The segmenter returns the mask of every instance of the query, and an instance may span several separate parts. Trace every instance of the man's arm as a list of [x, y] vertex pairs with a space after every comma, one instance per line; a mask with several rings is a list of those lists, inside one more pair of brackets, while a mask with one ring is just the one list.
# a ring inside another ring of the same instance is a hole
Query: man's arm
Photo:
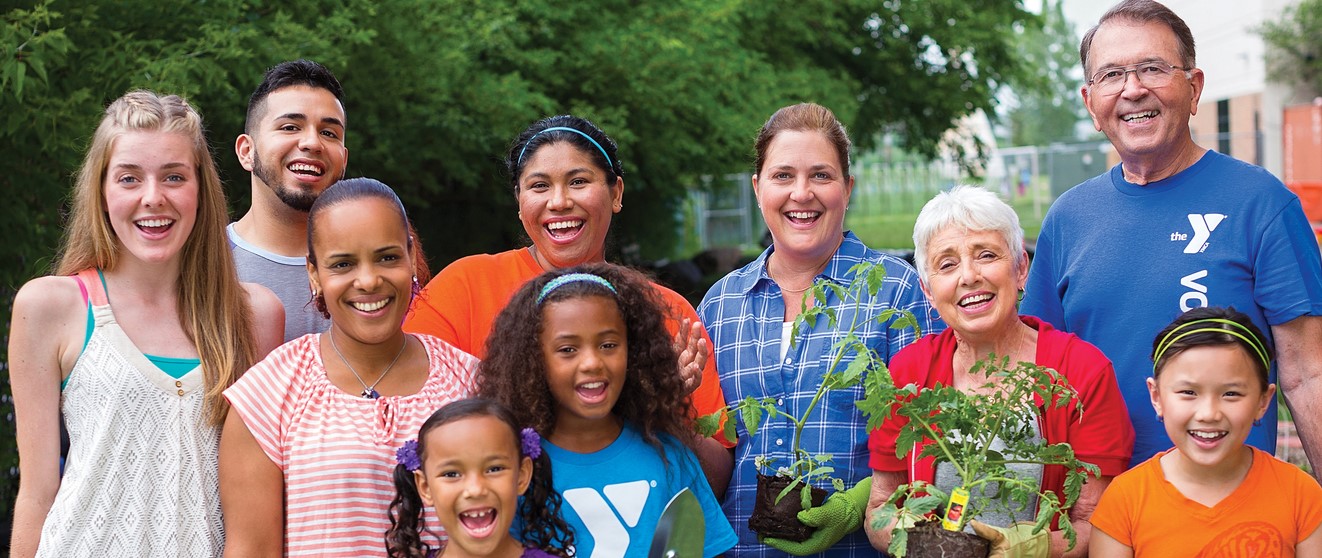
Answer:
[[1272, 326], [1278, 367], [1278, 384], [1292, 415], [1297, 433], [1312, 467], [1314, 478], [1320, 478], [1319, 469], [1322, 465], [1322, 316], [1301, 316], [1283, 324]]

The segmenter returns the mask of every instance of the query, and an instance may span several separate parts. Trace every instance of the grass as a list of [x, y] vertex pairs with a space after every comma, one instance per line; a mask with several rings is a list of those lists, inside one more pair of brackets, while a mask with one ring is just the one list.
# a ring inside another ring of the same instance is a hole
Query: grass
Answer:
[[[868, 246], [876, 249], [913, 250], [912, 233], [918, 213], [875, 213], [851, 212], [846, 219], [846, 227], [851, 230]], [[1024, 229], [1026, 239], [1036, 239], [1041, 228], [1041, 219], [1034, 216], [1033, 200], [1028, 196], [1022, 196], [1014, 199], [1011, 203], [1020, 219], [1021, 225]], [[1044, 214], [1047, 208], [1045, 202], [1041, 209]]]

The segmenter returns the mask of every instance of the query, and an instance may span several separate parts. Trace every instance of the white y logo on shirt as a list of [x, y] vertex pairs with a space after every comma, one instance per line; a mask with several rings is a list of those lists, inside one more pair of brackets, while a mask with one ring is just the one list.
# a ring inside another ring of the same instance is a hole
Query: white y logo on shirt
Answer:
[[636, 526], [647, 501], [651, 483], [645, 480], [604, 486], [601, 493], [592, 488], [577, 488], [564, 491], [563, 498], [577, 514], [586, 527], [593, 542], [593, 552], [589, 558], [623, 558], [630, 544], [629, 534], [626, 527], [631, 528]]
[[1189, 254], [1199, 253], [1206, 249], [1211, 232], [1226, 218], [1225, 214], [1188, 214], [1188, 219], [1193, 229], [1193, 237], [1183, 251], [1184, 253]]

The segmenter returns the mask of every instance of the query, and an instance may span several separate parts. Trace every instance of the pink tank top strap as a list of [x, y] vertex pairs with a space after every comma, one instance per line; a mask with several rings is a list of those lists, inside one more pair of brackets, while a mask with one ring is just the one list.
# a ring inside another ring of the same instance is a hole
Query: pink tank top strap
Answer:
[[108, 298], [99, 274], [95, 268], [90, 268], [81, 271], [74, 275], [84, 296], [85, 301], [90, 298], [91, 306], [103, 306], [108, 304]]

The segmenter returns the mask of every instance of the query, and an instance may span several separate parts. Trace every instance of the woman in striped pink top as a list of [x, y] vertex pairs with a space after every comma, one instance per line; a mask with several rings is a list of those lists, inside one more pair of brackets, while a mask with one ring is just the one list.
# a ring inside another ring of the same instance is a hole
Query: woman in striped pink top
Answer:
[[423, 421], [438, 407], [470, 394], [477, 359], [431, 336], [404, 334], [399, 327], [418, 284], [414, 274], [415, 256], [404, 207], [390, 188], [370, 178], [343, 180], [322, 193], [309, 212], [309, 276], [315, 305], [332, 320], [327, 333], [307, 335], [279, 347], [225, 392], [233, 408], [225, 424], [220, 455], [221, 496], [227, 536], [225, 556], [385, 556], [384, 533], [389, 527], [386, 511], [393, 496], [394, 449], [415, 435]]

